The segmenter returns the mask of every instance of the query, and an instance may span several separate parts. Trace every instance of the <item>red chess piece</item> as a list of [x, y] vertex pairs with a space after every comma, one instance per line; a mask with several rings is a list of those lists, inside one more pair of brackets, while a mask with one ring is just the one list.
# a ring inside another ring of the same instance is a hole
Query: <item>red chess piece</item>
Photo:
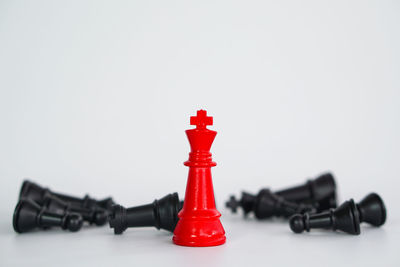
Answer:
[[213, 117], [207, 117], [207, 112], [204, 110], [199, 110], [196, 117], [190, 117], [190, 125], [196, 125], [195, 129], [185, 130], [192, 150], [189, 154], [189, 160], [183, 164], [189, 167], [189, 171], [185, 197], [183, 208], [178, 215], [180, 219], [174, 231], [173, 242], [178, 245], [199, 247], [223, 245], [226, 239], [224, 230], [219, 218], [221, 215], [216, 209], [212, 182], [211, 167], [216, 166], [216, 163], [212, 161], [212, 156], [210, 149], [217, 132], [207, 129], [206, 126], [213, 124]]

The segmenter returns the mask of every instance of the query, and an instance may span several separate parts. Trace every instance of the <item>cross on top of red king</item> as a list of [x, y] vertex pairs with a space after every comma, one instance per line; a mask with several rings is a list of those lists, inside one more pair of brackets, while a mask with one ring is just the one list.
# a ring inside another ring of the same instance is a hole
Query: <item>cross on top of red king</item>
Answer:
[[203, 110], [198, 110], [196, 116], [191, 116], [190, 119], [190, 124], [192, 125], [196, 125], [196, 128], [201, 129], [205, 129], [207, 125], [213, 125], [213, 117], [209, 116], [207, 116], [207, 111]]

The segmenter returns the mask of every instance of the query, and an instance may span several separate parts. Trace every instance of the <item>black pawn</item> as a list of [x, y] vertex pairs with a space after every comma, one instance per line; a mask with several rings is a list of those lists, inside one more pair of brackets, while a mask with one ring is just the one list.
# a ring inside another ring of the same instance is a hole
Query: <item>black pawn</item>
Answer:
[[69, 203], [62, 200], [52, 195], [48, 195], [43, 199], [43, 203], [42, 205], [46, 207], [49, 211], [60, 214], [63, 214], [67, 212], [80, 214], [82, 216], [83, 220], [88, 222], [91, 224], [95, 224], [99, 226], [103, 225], [107, 222], [108, 216], [107, 212], [102, 209], [91, 209], [79, 207], [74, 207]]
[[276, 194], [281, 196], [288, 201], [299, 203], [311, 203], [317, 206], [318, 211], [321, 211], [337, 207], [336, 188], [336, 184], [333, 175], [330, 173], [325, 173], [314, 179], [308, 180], [305, 184], [285, 189], [275, 192]]
[[182, 207], [182, 202], [179, 201], [178, 193], [172, 193], [150, 204], [128, 208], [127, 209], [119, 205], [114, 205], [109, 218], [109, 222], [110, 228], [114, 228], [114, 234], [121, 234], [129, 227], [155, 227], [159, 230], [162, 229], [173, 232], [178, 221], [178, 213]]
[[[259, 192], [257, 196], [253, 200], [253, 196], [247, 193], [242, 193], [242, 198], [238, 203], [234, 197], [231, 197], [229, 202], [226, 203], [227, 207], [231, 208], [233, 212], [236, 212], [237, 207], [241, 206], [246, 214], [250, 212], [251, 208], [254, 212], [256, 218], [261, 219], [269, 218], [274, 216], [279, 217], [289, 217], [294, 214], [301, 213], [310, 212], [314, 212], [315, 210], [313, 206], [305, 204], [299, 204], [287, 201], [283, 198], [273, 193], [269, 189], [264, 189]], [[253, 202], [253, 205], [246, 205], [250, 202]]]
[[338, 230], [355, 235], [360, 235], [360, 223], [365, 222], [377, 227], [383, 225], [386, 220], [386, 209], [383, 201], [379, 195], [375, 193], [371, 193], [357, 204], [351, 199], [345, 202], [337, 208], [317, 214], [309, 215], [311, 214], [297, 214], [291, 217], [290, 222], [290, 227], [293, 232], [300, 233], [305, 230], [310, 232], [310, 229], [321, 228], [325, 229]]
[[15, 232], [22, 233], [30, 231], [36, 228], [41, 228], [43, 229], [53, 227], [59, 227], [63, 229], [67, 229], [72, 232], [78, 231], [81, 227], [83, 222], [82, 217], [78, 214], [73, 213], [69, 213], [59, 214], [48, 211], [45, 207], [42, 207], [33, 201], [28, 199], [21, 199], [18, 203], [15, 209], [13, 217], [13, 225]]
[[58, 193], [54, 192], [35, 183], [25, 180], [21, 188], [20, 194], [20, 198], [28, 198], [33, 200], [41, 204], [46, 196], [51, 195], [56, 197], [66, 202], [70, 203], [71, 206], [75, 208], [100, 209], [110, 210], [113, 204], [115, 204], [112, 198], [107, 198], [103, 200], [98, 201], [92, 198], [87, 195], [83, 198], [79, 198]]

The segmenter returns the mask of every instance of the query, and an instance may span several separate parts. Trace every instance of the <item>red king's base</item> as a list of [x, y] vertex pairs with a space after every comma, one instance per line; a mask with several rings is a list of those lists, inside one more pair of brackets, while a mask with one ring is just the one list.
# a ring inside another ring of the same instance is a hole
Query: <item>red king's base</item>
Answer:
[[212, 117], [207, 117], [207, 113], [203, 110], [199, 110], [196, 117], [191, 117], [191, 125], [196, 125], [196, 128], [186, 131], [191, 147], [191, 151], [189, 155], [189, 160], [184, 163], [189, 169], [184, 205], [178, 215], [180, 219], [174, 231], [173, 242], [178, 245], [200, 247], [223, 245], [226, 241], [225, 232], [219, 218], [221, 215], [216, 209], [212, 182], [211, 167], [216, 166], [216, 163], [212, 161], [210, 149], [217, 132], [207, 129], [206, 125], [212, 125]]
[[[179, 229], [175, 228], [178, 234], [173, 236], [173, 242], [178, 245], [184, 246], [201, 247], [216, 246], [224, 244], [226, 240], [225, 233], [222, 225], [218, 218], [210, 222], [198, 221], [187, 221], [182, 223]], [[184, 235], [180, 234], [179, 233], [185, 233]]]

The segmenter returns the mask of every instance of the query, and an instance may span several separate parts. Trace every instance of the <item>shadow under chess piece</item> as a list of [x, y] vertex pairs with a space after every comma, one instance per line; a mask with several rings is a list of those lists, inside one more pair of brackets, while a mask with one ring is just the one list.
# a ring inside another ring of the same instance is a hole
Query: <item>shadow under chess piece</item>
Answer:
[[290, 218], [290, 227], [293, 232], [298, 233], [312, 229], [320, 228], [325, 229], [338, 230], [355, 235], [360, 235], [360, 223], [365, 222], [377, 227], [383, 225], [386, 220], [386, 209], [383, 201], [379, 195], [375, 193], [371, 193], [357, 204], [351, 199], [345, 202], [337, 208], [317, 214], [296, 214]]
[[[256, 218], [261, 219], [269, 218], [274, 216], [279, 217], [289, 217], [293, 215], [293, 214], [309, 212], [313, 213], [315, 210], [312, 205], [304, 204], [299, 204], [287, 201], [283, 198], [273, 193], [269, 189], [264, 189], [259, 192], [257, 196], [252, 196], [251, 194], [245, 193], [242, 194], [242, 199], [238, 202], [233, 195], [226, 204], [227, 207], [232, 209], [233, 213], [237, 211], [237, 207], [241, 206], [246, 214], [250, 212], [250, 211], [254, 211]], [[251, 201], [252, 205], [245, 205]]]
[[69, 203], [62, 200], [52, 195], [48, 195], [44, 197], [42, 205], [46, 207], [49, 211], [60, 214], [63, 214], [67, 212], [72, 213], [77, 213], [81, 215], [83, 219], [91, 224], [95, 224], [100, 227], [106, 223], [108, 218], [108, 214], [106, 210], [100, 209], [91, 209], [79, 207], [74, 207]]
[[73, 208], [100, 209], [110, 210], [113, 204], [115, 204], [112, 198], [107, 198], [99, 201], [91, 198], [87, 195], [83, 198], [79, 198], [75, 197], [54, 192], [35, 183], [25, 180], [22, 185], [20, 193], [20, 198], [27, 198], [31, 199], [40, 204], [43, 203], [45, 197], [51, 195], [56, 197], [63, 201], [68, 202]]
[[158, 200], [156, 199], [153, 203], [145, 205], [128, 208], [127, 209], [120, 205], [114, 205], [109, 216], [109, 222], [110, 228], [114, 228], [114, 234], [121, 234], [129, 227], [155, 227], [159, 230], [162, 229], [173, 232], [178, 221], [178, 212], [181, 210], [183, 203], [179, 201], [178, 193], [172, 193]]
[[63, 229], [67, 229], [72, 232], [78, 231], [81, 227], [83, 222], [82, 218], [79, 214], [71, 213], [67, 212], [63, 214], [59, 214], [48, 211], [45, 207], [39, 205], [33, 201], [28, 199], [21, 199], [18, 203], [15, 209], [13, 217], [13, 226], [15, 231], [19, 233], [23, 233], [28, 232], [36, 228], [41, 228], [43, 229], [53, 227], [59, 227]]

